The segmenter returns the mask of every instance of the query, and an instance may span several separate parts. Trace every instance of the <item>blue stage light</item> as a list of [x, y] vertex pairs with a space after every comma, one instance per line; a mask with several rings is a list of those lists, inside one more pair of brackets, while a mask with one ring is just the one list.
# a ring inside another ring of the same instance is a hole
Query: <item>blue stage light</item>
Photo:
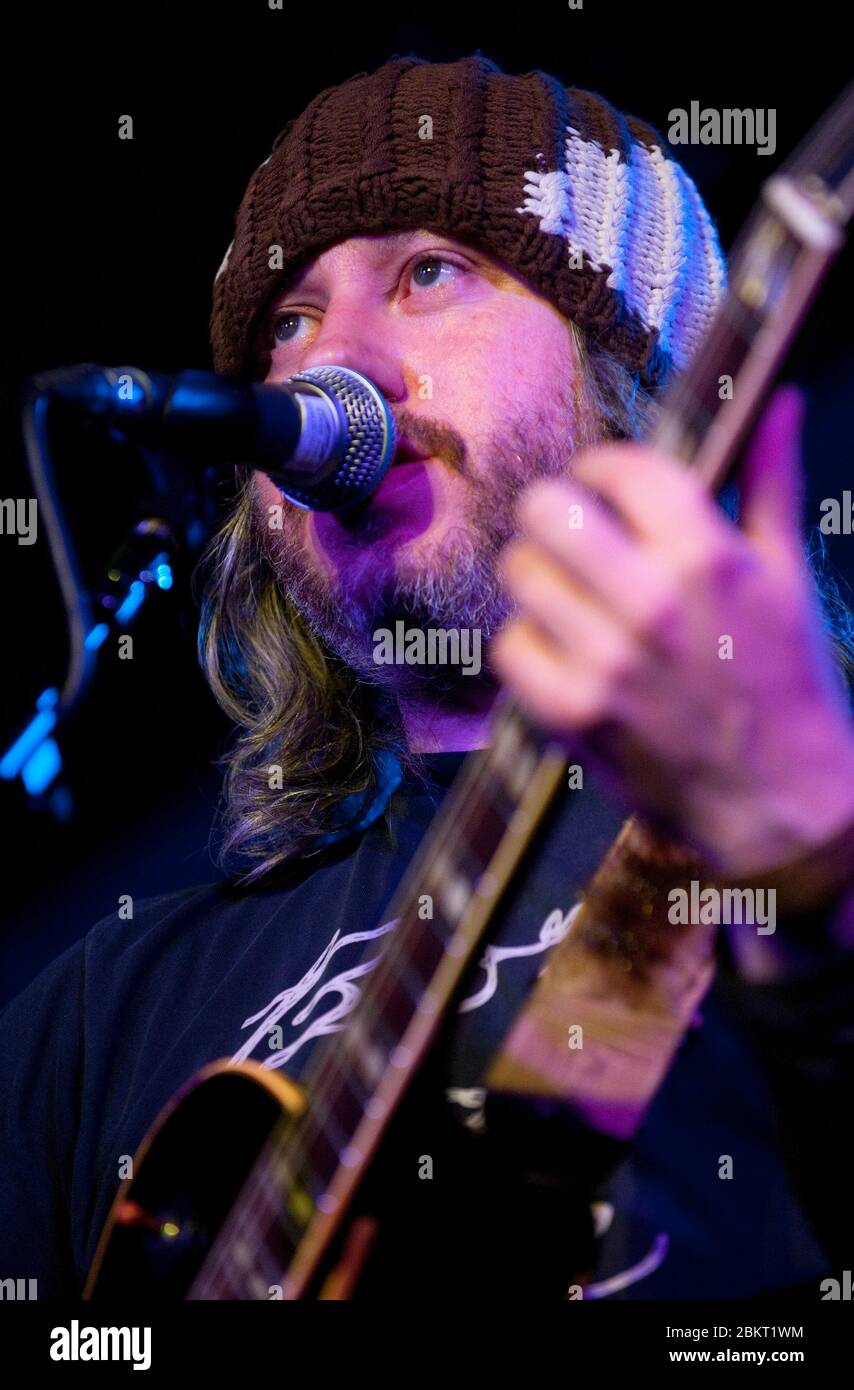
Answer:
[[97, 650], [109, 634], [109, 626], [103, 622], [95, 626], [87, 635], [84, 642], [84, 646], [89, 650]]
[[139, 579], [131, 582], [129, 593], [115, 613], [117, 622], [123, 623], [129, 620], [136, 612], [140, 606], [145, 596], [145, 586]]
[[27, 791], [32, 795], [39, 795], [54, 779], [62, 767], [61, 753], [54, 739], [45, 738], [23, 767], [21, 773], [22, 780]]
[[56, 723], [56, 715], [51, 709], [45, 709], [35, 716], [30, 723], [8, 750], [0, 762], [0, 776], [6, 779], [14, 778]]

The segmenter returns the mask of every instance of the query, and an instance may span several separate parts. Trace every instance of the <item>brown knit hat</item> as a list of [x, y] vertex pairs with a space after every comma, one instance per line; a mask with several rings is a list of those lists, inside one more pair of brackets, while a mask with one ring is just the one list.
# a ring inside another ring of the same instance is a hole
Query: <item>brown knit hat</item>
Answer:
[[324, 248], [353, 235], [423, 226], [478, 245], [509, 265], [595, 341], [611, 350], [650, 387], [685, 366], [701, 340], [725, 288], [725, 265], [714, 228], [693, 181], [670, 156], [662, 136], [638, 119], [620, 114], [599, 95], [572, 88], [539, 71], [509, 76], [480, 53], [452, 63], [435, 64], [412, 56], [395, 56], [370, 75], [364, 72], [321, 92], [277, 137], [271, 154], [253, 174], [235, 218], [235, 234], [215, 280], [211, 331], [214, 365], [218, 372], [257, 375], [260, 365], [251, 340], [256, 316], [285, 277]]

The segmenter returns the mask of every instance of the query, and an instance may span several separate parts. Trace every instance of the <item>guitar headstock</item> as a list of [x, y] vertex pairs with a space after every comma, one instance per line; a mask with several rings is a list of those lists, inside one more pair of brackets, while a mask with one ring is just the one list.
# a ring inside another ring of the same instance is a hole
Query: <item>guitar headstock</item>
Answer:
[[854, 213], [854, 82], [841, 94], [783, 164], [769, 182], [782, 178], [793, 184], [812, 205], [819, 216], [844, 229]]

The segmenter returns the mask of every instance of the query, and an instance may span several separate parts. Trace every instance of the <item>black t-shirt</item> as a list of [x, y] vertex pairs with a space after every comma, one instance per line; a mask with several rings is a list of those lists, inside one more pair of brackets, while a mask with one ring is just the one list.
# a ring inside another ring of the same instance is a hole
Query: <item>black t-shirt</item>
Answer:
[[[318, 1039], [335, 1032], [359, 996], [358, 966], [367, 947], [379, 955], [396, 929], [385, 908], [463, 757], [442, 753], [426, 759], [432, 785], [406, 778], [393, 794], [387, 814], [280, 881], [243, 890], [222, 882], [135, 902], [131, 920], [115, 911], [55, 961], [0, 1014], [0, 1169], [0, 1277], [37, 1278], [39, 1297], [78, 1296], [128, 1156], [133, 1155], [159, 1111], [192, 1074], [215, 1059], [251, 1059], [299, 1078]], [[717, 982], [702, 1008], [702, 1022], [690, 1029], [642, 1131], [604, 1191], [596, 1282], [602, 1298], [744, 1298], [834, 1274], [794, 1196], [776, 1134], [779, 1116], [729, 990]], [[508, 894], [455, 1015], [445, 1095], [463, 1122], [483, 1105], [482, 1074], [553, 946], [567, 932], [581, 890], [623, 819], [623, 811], [590, 782], [563, 794], [538, 854]], [[854, 1020], [854, 973], [845, 994]], [[753, 988], [739, 986], [734, 997], [744, 1001]]]

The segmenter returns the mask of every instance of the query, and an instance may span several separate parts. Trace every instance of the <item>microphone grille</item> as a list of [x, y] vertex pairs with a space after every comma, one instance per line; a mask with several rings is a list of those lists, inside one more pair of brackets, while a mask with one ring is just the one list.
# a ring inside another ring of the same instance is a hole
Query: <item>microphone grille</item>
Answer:
[[336, 467], [317, 482], [286, 490], [285, 495], [300, 505], [316, 510], [341, 510], [366, 500], [378, 487], [393, 458], [397, 443], [397, 431], [394, 417], [384, 396], [368, 378], [353, 370], [335, 365], [323, 365], [307, 369], [289, 379], [289, 384], [298, 388], [300, 383], [320, 389], [336, 401], [346, 426], [346, 447]]

